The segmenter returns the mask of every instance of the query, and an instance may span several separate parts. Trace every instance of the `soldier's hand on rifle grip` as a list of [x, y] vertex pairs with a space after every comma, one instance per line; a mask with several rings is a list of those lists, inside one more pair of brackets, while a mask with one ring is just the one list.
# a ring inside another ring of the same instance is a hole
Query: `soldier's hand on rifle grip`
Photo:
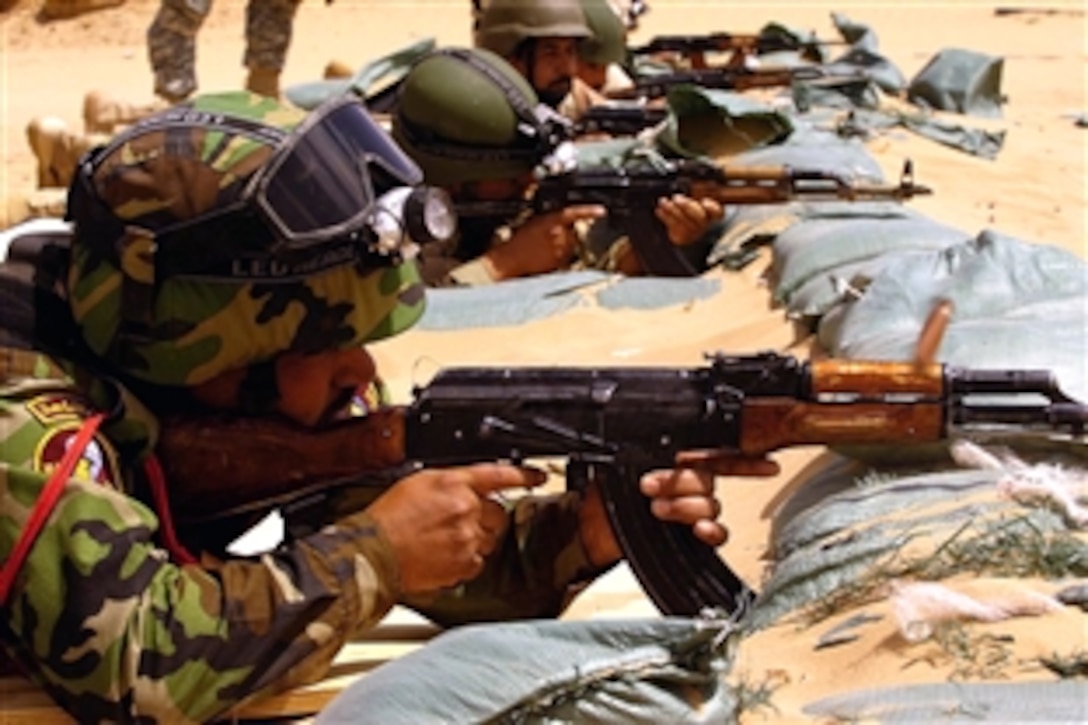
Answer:
[[659, 200], [655, 211], [658, 218], [665, 227], [671, 242], [678, 246], [685, 246], [694, 243], [703, 236], [711, 225], [722, 218], [724, 211], [722, 205], [713, 199], [696, 199], [679, 194], [668, 197], [664, 197]]
[[401, 479], [366, 509], [389, 543], [398, 567], [401, 592], [407, 594], [432, 592], [474, 578], [482, 571], [485, 559], [494, 549], [508, 523], [506, 510], [489, 495], [508, 489], [539, 486], [547, 479], [545, 473], [536, 469], [499, 464], [486, 463], [447, 469], [425, 469]]
[[596, 205], [579, 205], [566, 207], [558, 211], [535, 215], [516, 228], [508, 241], [489, 250], [484, 257], [490, 275], [496, 280], [509, 279], [545, 273], [567, 268], [572, 261], [578, 241], [574, 225], [577, 221], [603, 218], [607, 213], [604, 207]]

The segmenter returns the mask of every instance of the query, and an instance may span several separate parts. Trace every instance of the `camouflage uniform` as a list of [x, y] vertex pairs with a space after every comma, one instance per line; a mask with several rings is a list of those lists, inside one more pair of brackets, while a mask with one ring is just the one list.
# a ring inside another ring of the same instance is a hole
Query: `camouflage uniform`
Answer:
[[[197, 34], [204, 20], [210, 12], [212, 0], [162, 0], [159, 10], [147, 32], [149, 56], [155, 79], [155, 92], [172, 101], [182, 100], [196, 91], [198, 85], [195, 70]], [[248, 0], [246, 7], [246, 47], [243, 59], [244, 66], [250, 69], [260, 68], [278, 73], [284, 66], [287, 52], [291, 39], [293, 20], [301, 0]]]
[[[78, 213], [69, 255], [42, 254], [33, 262], [24, 255], [0, 265], [0, 286], [8, 303], [0, 313], [0, 345], [30, 339], [62, 364], [68, 375], [45, 380], [0, 372], [0, 560], [6, 567], [46, 483], [89, 416], [101, 412], [108, 416], [86, 447], [14, 580], [0, 615], [0, 646], [78, 720], [201, 722], [216, 718], [243, 701], [320, 678], [343, 643], [375, 625], [399, 599], [399, 575], [390, 547], [361, 502], [317, 531], [255, 558], [222, 558], [206, 553], [200, 563], [183, 563], [179, 552], [165, 548], [164, 509], [153, 506], [157, 423], [147, 396], [142, 400], [132, 391], [152, 386], [187, 386], [288, 350], [328, 349], [364, 344], [404, 330], [422, 314], [423, 298], [414, 264], [366, 270], [343, 264], [294, 282], [231, 281], [214, 284], [170, 277], [159, 279], [152, 308], [141, 306], [144, 283], [155, 278], [139, 234], [104, 246], [85, 236]], [[89, 183], [127, 234], [203, 215], [228, 203], [270, 153], [270, 146], [192, 121], [192, 125], [142, 133], [106, 152]], [[515, 505], [508, 535], [478, 579], [454, 591], [406, 602], [441, 623], [555, 615], [592, 573], [578, 538], [576, 497], [525, 497]], [[194, 100], [194, 112], [234, 113], [289, 129], [303, 114], [247, 94], [225, 94]], [[177, 179], [202, 181], [181, 201], [166, 193]], [[143, 335], [123, 335], [140, 322]]]

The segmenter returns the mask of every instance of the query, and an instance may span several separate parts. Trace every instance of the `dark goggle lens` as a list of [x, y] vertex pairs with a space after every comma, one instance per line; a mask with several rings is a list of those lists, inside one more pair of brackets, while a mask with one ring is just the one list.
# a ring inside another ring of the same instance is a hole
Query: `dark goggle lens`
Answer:
[[260, 194], [266, 211], [289, 240], [300, 241], [323, 239], [341, 234], [364, 223], [375, 198], [375, 186], [391, 175], [397, 184], [414, 185], [422, 182], [422, 174], [417, 165], [399, 149], [383, 129], [375, 123], [361, 104], [349, 103], [334, 108], [312, 126], [288, 141], [289, 146], [282, 161], [272, 171]]

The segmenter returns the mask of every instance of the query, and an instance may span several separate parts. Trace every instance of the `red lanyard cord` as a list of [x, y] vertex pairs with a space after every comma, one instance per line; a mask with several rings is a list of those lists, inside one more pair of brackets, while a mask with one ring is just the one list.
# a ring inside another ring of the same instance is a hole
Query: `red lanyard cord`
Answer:
[[157, 458], [152, 455], [145, 459], [144, 467], [154, 504], [160, 523], [160, 533], [163, 544], [170, 554], [175, 563], [182, 565], [199, 563], [198, 561], [178, 539], [174, 525], [168, 496], [166, 490], [165, 475]]
[[16, 576], [21, 569], [36, 540], [54, 508], [80, 459], [104, 418], [103, 414], [96, 414], [85, 420], [44, 487], [28, 517], [27, 523], [16, 542], [8, 559], [0, 568], [0, 607], [5, 605]]

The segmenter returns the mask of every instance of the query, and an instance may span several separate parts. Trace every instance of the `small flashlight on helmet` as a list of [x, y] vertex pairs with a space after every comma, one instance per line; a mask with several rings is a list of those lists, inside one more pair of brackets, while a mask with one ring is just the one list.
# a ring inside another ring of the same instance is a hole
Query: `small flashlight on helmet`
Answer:
[[421, 245], [437, 242], [446, 242], [453, 238], [457, 230], [457, 218], [452, 201], [445, 191], [437, 187], [420, 186], [416, 187], [397, 187], [379, 198], [371, 226], [377, 236], [372, 246], [377, 253], [400, 260], [411, 259], [417, 255]]

